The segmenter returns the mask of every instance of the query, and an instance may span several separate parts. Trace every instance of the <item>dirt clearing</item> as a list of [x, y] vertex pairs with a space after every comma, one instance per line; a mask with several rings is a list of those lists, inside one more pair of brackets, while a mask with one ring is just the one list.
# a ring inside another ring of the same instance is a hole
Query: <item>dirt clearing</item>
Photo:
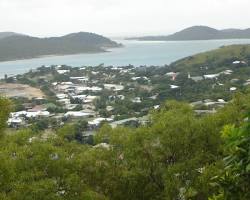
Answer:
[[10, 98], [11, 97], [24, 97], [29, 99], [36, 98], [41, 98], [45, 97], [45, 96], [41, 90], [30, 86], [29, 85], [19, 84], [12, 84], [0, 83], [0, 95], [2, 95]]

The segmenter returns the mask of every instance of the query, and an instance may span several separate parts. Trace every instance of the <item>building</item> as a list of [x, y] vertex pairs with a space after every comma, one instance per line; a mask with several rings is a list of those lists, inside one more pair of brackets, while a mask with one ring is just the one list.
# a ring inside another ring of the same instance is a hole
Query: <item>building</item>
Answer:
[[57, 70], [57, 73], [60, 74], [65, 74], [70, 72], [70, 70]]
[[132, 99], [132, 102], [135, 103], [141, 103], [142, 102], [140, 97], [134, 97], [136, 98]]
[[104, 88], [108, 90], [119, 91], [120, 91], [124, 89], [124, 86], [123, 85], [113, 84], [104, 84]]
[[204, 80], [205, 79], [201, 76], [191, 76], [189, 72], [188, 75], [188, 79], [191, 79], [196, 82]]
[[99, 117], [101, 118], [96, 118], [93, 120], [88, 122], [89, 125], [93, 128], [98, 127], [101, 123], [105, 121], [107, 122], [111, 122], [114, 120], [111, 118], [103, 118]]
[[79, 118], [86, 117], [90, 117], [94, 115], [91, 113], [86, 112], [82, 111], [70, 111], [64, 114], [65, 117], [67, 117]]
[[135, 117], [131, 118], [130, 118], [122, 120], [117, 121], [110, 123], [110, 124], [112, 128], [116, 128], [118, 126], [123, 125], [128, 122], [134, 121], [138, 121], [139, 120]]
[[220, 76], [220, 73], [216, 74], [212, 74], [204, 75], [204, 78], [207, 79], [215, 79]]
[[170, 85], [171, 90], [172, 89], [176, 89], [180, 88], [180, 86], [174, 85]]

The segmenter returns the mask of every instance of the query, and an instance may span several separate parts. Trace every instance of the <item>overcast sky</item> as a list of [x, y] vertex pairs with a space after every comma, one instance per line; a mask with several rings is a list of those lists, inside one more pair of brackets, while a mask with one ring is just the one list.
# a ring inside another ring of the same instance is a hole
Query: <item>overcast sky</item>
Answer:
[[85, 31], [97, 33], [108, 36], [130, 36], [159, 34], [168, 34], [193, 25], [206, 25], [221, 29], [224, 28], [250, 28], [250, 0], [0, 0], [0, 31], [13, 31], [38, 36], [51, 36], [62, 35], [73, 32]]

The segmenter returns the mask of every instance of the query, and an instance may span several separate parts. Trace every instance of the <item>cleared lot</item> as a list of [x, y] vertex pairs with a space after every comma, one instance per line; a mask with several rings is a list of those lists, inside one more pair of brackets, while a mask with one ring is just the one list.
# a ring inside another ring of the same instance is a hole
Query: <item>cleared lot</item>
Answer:
[[8, 97], [24, 97], [29, 99], [36, 98], [42, 98], [45, 96], [41, 90], [27, 85], [21, 84], [8, 84], [4, 83], [3, 85], [1, 82], [0, 87], [0, 95]]

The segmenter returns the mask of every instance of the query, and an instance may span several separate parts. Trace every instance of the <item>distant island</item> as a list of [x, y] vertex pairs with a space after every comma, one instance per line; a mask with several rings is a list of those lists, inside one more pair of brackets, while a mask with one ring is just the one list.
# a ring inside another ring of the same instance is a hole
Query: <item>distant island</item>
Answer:
[[240, 30], [242, 29], [228, 29], [218, 30], [210, 27], [204, 26], [192, 26], [194, 27], [190, 27], [183, 30], [170, 35], [164, 36], [149, 36], [141, 37], [125, 38], [129, 40], [151, 41], [176, 41], [195, 40], [206, 40], [227, 39], [250, 39], [250, 28], [248, 29]]
[[65, 55], [85, 53], [98, 53], [107, 51], [107, 49], [112, 48], [117, 48], [123, 46], [110, 39], [97, 34], [86, 32], [73, 33], [60, 37], [41, 38], [10, 32], [2, 32], [0, 35], [0, 61], [6, 61], [23, 59], [27, 59], [45, 56], [58, 55]]

